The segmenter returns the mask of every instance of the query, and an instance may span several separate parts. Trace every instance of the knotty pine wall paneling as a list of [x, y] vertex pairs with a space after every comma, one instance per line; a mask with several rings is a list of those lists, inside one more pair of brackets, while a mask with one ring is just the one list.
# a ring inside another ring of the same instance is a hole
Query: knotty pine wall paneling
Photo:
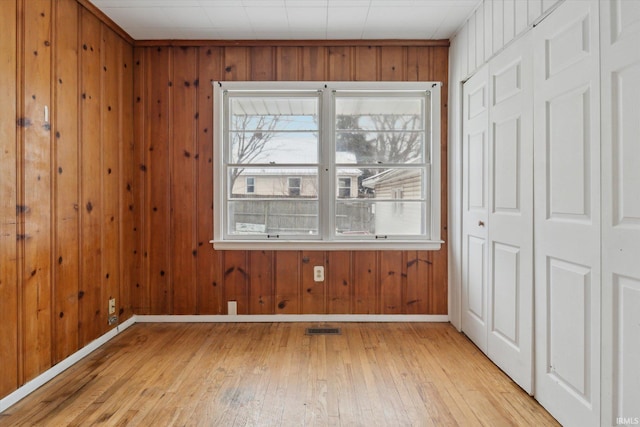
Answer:
[[0, 325], [0, 360], [0, 396], [4, 396], [15, 389], [19, 384], [18, 330], [19, 324], [17, 250], [17, 230], [18, 180], [17, 159], [18, 135], [16, 123], [18, 107], [17, 93], [18, 85], [16, 74], [18, 67], [17, 43], [22, 23], [17, 20], [17, 2], [5, 2], [0, 17], [0, 26], [3, 32], [0, 42], [0, 123], [0, 218]]
[[0, 399], [109, 330], [107, 303], [110, 297], [116, 297], [121, 322], [132, 315], [130, 291], [141, 275], [140, 262], [133, 253], [142, 248], [135, 233], [122, 230], [140, 228], [141, 182], [137, 181], [136, 171], [141, 163], [133, 143], [133, 95], [132, 40], [124, 39], [76, 0], [3, 0], [0, 21], [4, 33], [0, 41], [0, 118], [0, 301], [0, 361]]
[[[140, 313], [161, 314], [193, 313], [198, 314], [226, 314], [228, 300], [238, 301], [238, 314], [303, 314], [330, 313], [447, 314], [447, 245], [439, 251], [363, 251], [347, 252], [299, 251], [215, 251], [208, 242], [212, 238], [213, 172], [212, 81], [289, 80], [344, 80], [443, 81], [442, 100], [442, 237], [446, 241], [447, 210], [446, 195], [446, 140], [448, 49], [447, 43], [404, 46], [392, 45], [299, 44], [216, 44], [193, 46], [168, 46], [155, 42], [135, 47], [135, 112], [136, 146], [145, 153], [141, 169], [145, 175], [144, 229], [144, 280], [133, 291], [133, 304]], [[313, 281], [314, 265], [325, 265], [325, 282]]]

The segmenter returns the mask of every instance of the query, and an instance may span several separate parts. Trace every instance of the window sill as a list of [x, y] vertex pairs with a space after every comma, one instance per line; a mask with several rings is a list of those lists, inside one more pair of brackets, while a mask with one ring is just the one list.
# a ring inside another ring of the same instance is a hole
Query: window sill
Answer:
[[268, 240], [228, 240], [222, 241], [210, 240], [215, 250], [307, 250], [330, 251], [385, 250], [415, 250], [436, 251], [441, 249], [442, 241], [428, 241], [408, 240], [384, 241], [361, 240], [357, 241], [352, 240], [348, 241], [302, 241], [284, 240], [278, 241]]

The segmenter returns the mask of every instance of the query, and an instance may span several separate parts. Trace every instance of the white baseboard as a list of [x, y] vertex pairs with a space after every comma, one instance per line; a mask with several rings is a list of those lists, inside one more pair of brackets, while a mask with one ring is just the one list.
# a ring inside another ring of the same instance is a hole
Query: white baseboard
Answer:
[[98, 338], [33, 379], [28, 382], [10, 394], [0, 400], [0, 413], [1, 413], [21, 400], [52, 379], [74, 365], [92, 352], [135, 323], [135, 315], [130, 318]]
[[0, 414], [4, 411], [26, 397], [40, 387], [80, 361], [101, 346], [131, 326], [136, 323], [254, 323], [277, 322], [449, 322], [449, 315], [364, 315], [344, 314], [322, 315], [311, 314], [307, 315], [134, 315], [124, 322], [71, 355], [0, 400]]
[[449, 322], [448, 315], [403, 315], [365, 314], [361, 315], [357, 314], [317, 314], [295, 315], [278, 314], [276, 315], [136, 315], [136, 323], [247, 323], [292, 322]]

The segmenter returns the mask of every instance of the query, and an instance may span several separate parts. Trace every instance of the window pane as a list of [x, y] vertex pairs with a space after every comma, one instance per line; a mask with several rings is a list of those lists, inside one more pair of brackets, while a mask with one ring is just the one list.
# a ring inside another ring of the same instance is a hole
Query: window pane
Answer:
[[[352, 152], [358, 164], [375, 164], [384, 163], [397, 164], [420, 163], [425, 162], [425, 144], [423, 131], [387, 132], [345, 131], [336, 131], [336, 151], [341, 152]], [[336, 157], [336, 163], [341, 163], [340, 158]]]
[[230, 154], [231, 158], [229, 163], [236, 164], [311, 164], [318, 162], [318, 133], [302, 132], [289, 132], [285, 133], [256, 131], [249, 132], [231, 132], [229, 136], [231, 142], [230, 147]]
[[355, 97], [337, 96], [336, 101], [336, 129], [341, 130], [390, 130], [394, 129], [399, 130], [424, 130], [424, 96], [411, 97], [403, 96], [397, 97], [391, 96], [375, 97], [369, 96]]
[[230, 98], [230, 130], [257, 131], [277, 131], [281, 130], [292, 131], [318, 131], [318, 119], [319, 101], [317, 97], [307, 97], [285, 96], [277, 97], [263, 96], [241, 97], [235, 96]]
[[[363, 96], [359, 97], [341, 96], [336, 96], [336, 151], [353, 153], [358, 163], [364, 164], [391, 163], [423, 163], [425, 155], [425, 148], [424, 95], [415, 96], [387, 96], [381, 97]], [[341, 163], [337, 157], [336, 163]]]
[[386, 201], [360, 200], [344, 201], [337, 201], [336, 210], [336, 234], [340, 236], [365, 235], [406, 235], [421, 236], [425, 234], [425, 203], [421, 201]]
[[318, 200], [268, 200], [262, 199], [260, 200], [236, 200], [228, 202], [228, 233], [234, 235], [272, 235], [276, 234], [313, 235], [318, 235]]
[[319, 99], [315, 97], [285, 96], [276, 97], [272, 96], [231, 96], [229, 100], [230, 109], [229, 120], [229, 162], [235, 164], [275, 163], [280, 164], [305, 163], [318, 163], [318, 129]]
[[[248, 167], [244, 168], [228, 167], [228, 179], [230, 191], [230, 198], [251, 198], [274, 199], [300, 198], [305, 199], [318, 197], [318, 168], [310, 168]], [[244, 180], [243, 177], [251, 177]]]
[[425, 196], [425, 191], [424, 168], [362, 168], [339, 168], [336, 170], [338, 182], [338, 191], [340, 188], [340, 180], [350, 176], [353, 183], [351, 193], [351, 198], [386, 200], [424, 200]]

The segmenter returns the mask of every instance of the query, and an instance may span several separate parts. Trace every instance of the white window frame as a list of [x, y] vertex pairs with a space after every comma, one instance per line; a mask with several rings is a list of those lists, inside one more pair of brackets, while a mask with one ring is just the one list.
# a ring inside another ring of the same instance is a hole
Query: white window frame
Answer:
[[[224, 250], [429, 250], [439, 250], [444, 242], [440, 239], [441, 177], [440, 171], [441, 155], [441, 113], [440, 104], [442, 83], [438, 82], [218, 82], [214, 81], [214, 173], [214, 235], [211, 241], [215, 249]], [[333, 120], [321, 120], [319, 159], [321, 174], [318, 178], [319, 190], [319, 231], [315, 238], [293, 236], [275, 239], [270, 236], [230, 237], [225, 234], [227, 209], [226, 196], [225, 158], [224, 111], [223, 104], [225, 91], [267, 92], [316, 91], [321, 92], [320, 113], [322, 117], [333, 117], [333, 93], [337, 91], [388, 91], [429, 91], [431, 100], [429, 121], [431, 132], [429, 143], [424, 149], [428, 151], [429, 165], [425, 167], [426, 181], [426, 203], [425, 224], [430, 236], [350, 236], [346, 238], [335, 236], [335, 206], [337, 182], [335, 156], [335, 125]]]

